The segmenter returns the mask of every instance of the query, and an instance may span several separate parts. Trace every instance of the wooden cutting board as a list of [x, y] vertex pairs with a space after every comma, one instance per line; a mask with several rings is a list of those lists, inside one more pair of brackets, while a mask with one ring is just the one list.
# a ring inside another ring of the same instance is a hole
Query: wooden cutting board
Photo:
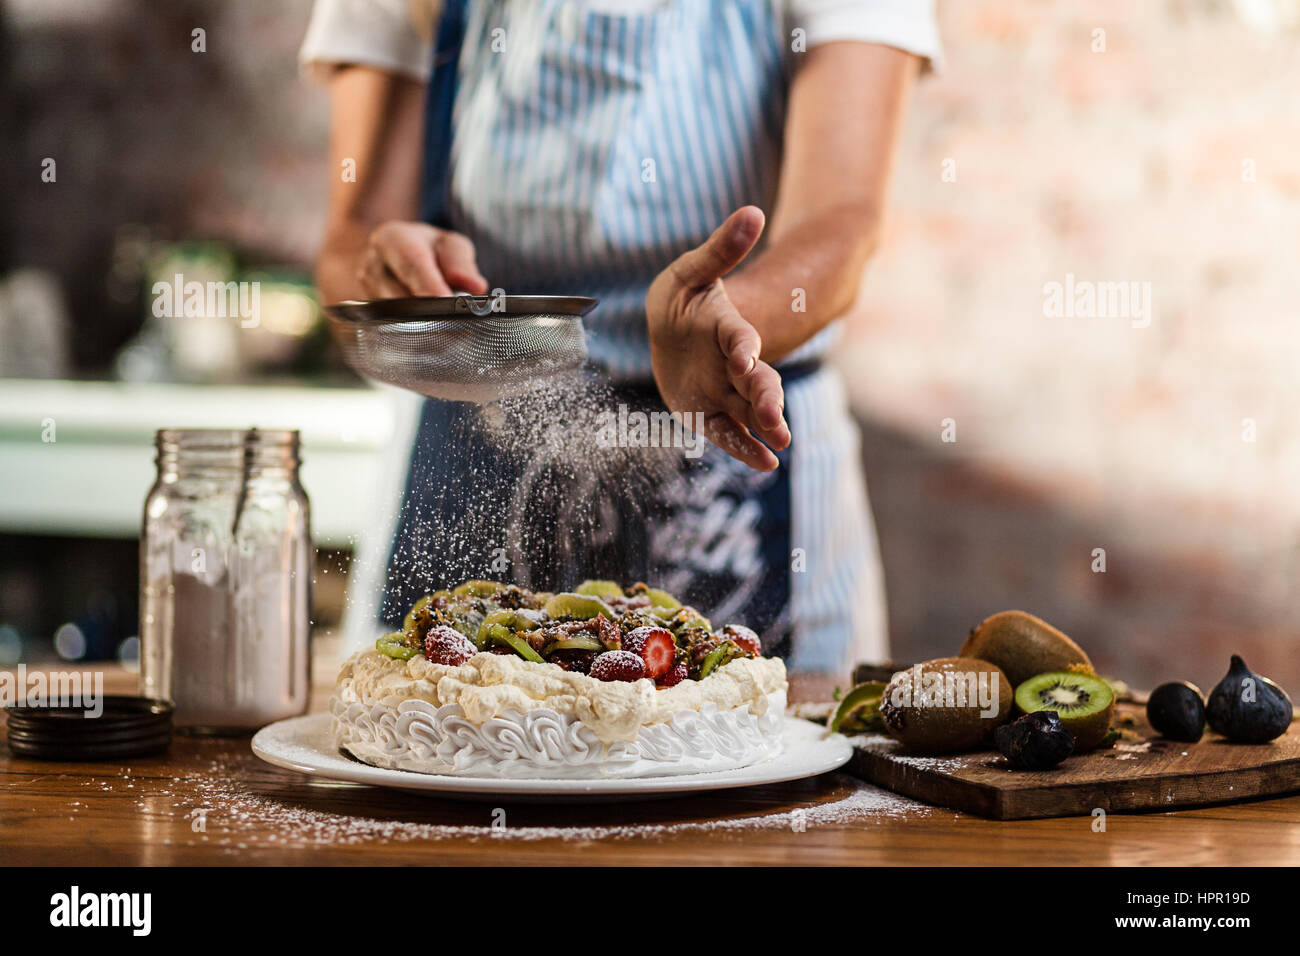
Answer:
[[1232, 744], [1209, 732], [1195, 745], [1158, 738], [1147, 724], [1141, 705], [1119, 704], [1119, 724], [1138, 733], [1140, 740], [1119, 742], [1112, 748], [1070, 757], [1054, 771], [1014, 771], [999, 753], [992, 751], [949, 756], [923, 757], [903, 754], [897, 742], [880, 734], [852, 737], [855, 753], [845, 770], [879, 786], [925, 802], [1000, 820], [1089, 815], [1098, 807], [1108, 812], [1183, 808], [1300, 792], [1300, 726], [1294, 723], [1287, 734], [1265, 745]]

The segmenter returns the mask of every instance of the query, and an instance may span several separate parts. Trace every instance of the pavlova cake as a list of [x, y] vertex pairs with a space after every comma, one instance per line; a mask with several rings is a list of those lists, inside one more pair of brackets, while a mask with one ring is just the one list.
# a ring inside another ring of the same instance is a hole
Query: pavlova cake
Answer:
[[440, 591], [422, 598], [406, 617], [403, 630], [385, 636], [344, 662], [330, 706], [338, 747], [360, 761], [380, 767], [438, 774], [524, 778], [623, 778], [728, 770], [753, 764], [779, 753], [788, 682], [781, 660], [763, 657], [759, 637], [750, 629], [735, 623], [715, 630], [707, 618], [662, 591], [639, 584], [625, 589], [611, 581], [586, 581], [572, 592], [551, 594], [485, 581], [469, 581], [450, 591]]

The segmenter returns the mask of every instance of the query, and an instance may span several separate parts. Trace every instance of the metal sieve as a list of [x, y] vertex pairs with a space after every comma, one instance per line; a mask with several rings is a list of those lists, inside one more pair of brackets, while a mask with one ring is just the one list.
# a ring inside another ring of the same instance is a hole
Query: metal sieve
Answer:
[[516, 392], [540, 379], [576, 369], [586, 361], [587, 353], [582, 317], [598, 304], [596, 299], [572, 296], [463, 295], [443, 297], [416, 297], [367, 301], [347, 301], [324, 308], [333, 334], [348, 364], [363, 376], [439, 399], [486, 403]]

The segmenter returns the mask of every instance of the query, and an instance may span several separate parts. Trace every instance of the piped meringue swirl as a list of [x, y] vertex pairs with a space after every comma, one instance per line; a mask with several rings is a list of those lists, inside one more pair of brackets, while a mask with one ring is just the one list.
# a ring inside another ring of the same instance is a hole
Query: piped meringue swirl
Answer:
[[659, 691], [648, 680], [631, 683], [607, 682], [502, 655], [478, 654], [460, 668], [433, 664], [418, 658], [405, 663], [365, 650], [345, 663], [330, 707], [338, 746], [363, 762], [385, 768], [454, 775], [550, 779], [623, 778], [727, 770], [751, 765], [779, 753], [786, 699], [785, 667], [776, 659], [739, 659], [702, 681], [690, 681]]

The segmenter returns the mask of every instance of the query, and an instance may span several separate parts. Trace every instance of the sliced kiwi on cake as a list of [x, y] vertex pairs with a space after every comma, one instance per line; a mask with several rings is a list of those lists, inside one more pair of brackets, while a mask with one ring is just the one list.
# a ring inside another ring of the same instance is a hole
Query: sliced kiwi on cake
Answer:
[[1109, 684], [1102, 678], [1076, 671], [1051, 671], [1030, 677], [1015, 688], [1014, 699], [1016, 707], [1022, 713], [1027, 714], [1039, 711], [1056, 711], [1063, 725], [1076, 739], [1075, 752], [1090, 750], [1102, 743], [1109, 733], [1115, 708], [1115, 696]]

